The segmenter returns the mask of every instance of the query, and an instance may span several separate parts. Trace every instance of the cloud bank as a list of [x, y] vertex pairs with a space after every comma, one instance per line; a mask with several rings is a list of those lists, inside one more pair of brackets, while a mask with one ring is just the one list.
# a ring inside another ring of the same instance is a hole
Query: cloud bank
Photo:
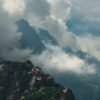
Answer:
[[47, 72], [49, 67], [49, 70], [53, 70], [57, 71], [58, 70], [60, 72], [65, 72], [69, 71], [77, 74], [96, 74], [95, 66], [91, 64], [91, 65], [86, 62], [83, 60], [79, 58], [74, 55], [72, 55], [65, 53], [65, 51], [57, 46], [47, 45], [46, 44], [47, 48], [41, 55], [35, 55], [31, 56], [30, 60], [35, 64], [39, 66], [43, 66], [44, 71], [46, 68]]

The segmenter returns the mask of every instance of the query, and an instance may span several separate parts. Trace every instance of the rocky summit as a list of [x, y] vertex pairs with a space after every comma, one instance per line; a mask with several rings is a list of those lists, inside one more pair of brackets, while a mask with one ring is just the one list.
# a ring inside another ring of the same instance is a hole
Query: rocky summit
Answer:
[[73, 94], [71, 90], [63, 87], [56, 83], [50, 75], [44, 73], [39, 67], [35, 67], [30, 61], [14, 62], [4, 61], [0, 61], [0, 100], [75, 100]]

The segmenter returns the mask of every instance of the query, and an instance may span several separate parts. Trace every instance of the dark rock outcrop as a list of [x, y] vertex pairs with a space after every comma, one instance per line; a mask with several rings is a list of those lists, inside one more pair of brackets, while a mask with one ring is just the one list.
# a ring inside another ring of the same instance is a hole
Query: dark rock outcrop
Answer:
[[33, 66], [30, 61], [20, 62], [13, 62], [3, 61], [1, 62], [0, 63], [0, 100], [74, 100], [74, 97], [72, 91], [69, 89], [67, 89], [57, 84], [50, 75], [46, 74], [44, 74], [42, 70], [40, 68], [36, 67]]

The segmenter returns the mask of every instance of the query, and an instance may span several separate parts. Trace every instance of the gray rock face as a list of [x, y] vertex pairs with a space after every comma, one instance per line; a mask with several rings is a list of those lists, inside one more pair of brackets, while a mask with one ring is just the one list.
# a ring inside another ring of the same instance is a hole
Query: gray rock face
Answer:
[[61, 86], [55, 82], [54, 82], [53, 78], [49, 75], [48, 74], [44, 74], [42, 70], [40, 68], [36, 67], [33, 66], [30, 61], [18, 62], [13, 62], [3, 61], [1, 62], [0, 63], [0, 100], [75, 100], [72, 91], [69, 89], [67, 89]]

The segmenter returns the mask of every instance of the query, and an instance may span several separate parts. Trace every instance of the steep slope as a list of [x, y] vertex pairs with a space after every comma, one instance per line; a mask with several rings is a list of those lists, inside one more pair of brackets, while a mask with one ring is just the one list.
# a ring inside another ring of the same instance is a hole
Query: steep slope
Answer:
[[30, 61], [18, 62], [13, 62], [3, 61], [1, 62], [0, 63], [0, 100], [74, 100], [74, 97], [72, 91], [69, 89], [67, 89], [57, 84], [50, 75], [46, 74], [44, 74], [42, 70], [40, 68], [36, 67], [33, 66]]

